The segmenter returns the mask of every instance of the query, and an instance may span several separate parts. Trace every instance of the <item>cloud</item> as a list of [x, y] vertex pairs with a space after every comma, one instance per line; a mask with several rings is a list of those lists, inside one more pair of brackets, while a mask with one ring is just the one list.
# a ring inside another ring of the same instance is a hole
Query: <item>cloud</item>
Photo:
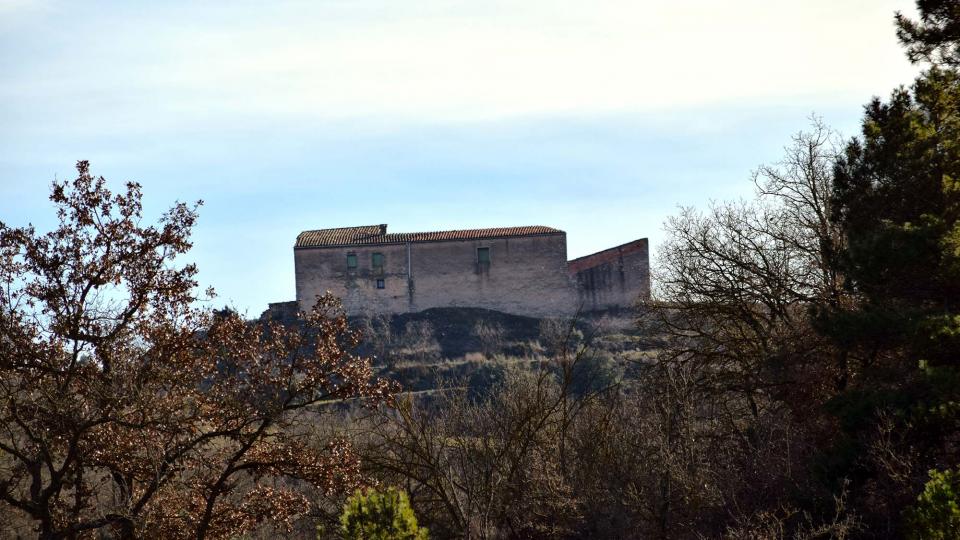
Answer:
[[[907, 79], [913, 72], [895, 42], [891, 22], [896, 2], [813, 0], [805, 3], [749, 0], [725, 4], [707, 0], [582, 2], [570, 0], [381, 2], [351, 1], [207, 4], [200, 8], [183, 5], [140, 8], [120, 4], [96, 11], [62, 4], [57, 19], [36, 22], [44, 31], [17, 36], [41, 49], [35, 58], [5, 58], [12, 67], [9, 84], [0, 93], [17, 119], [50, 113], [76, 128], [175, 130], [188, 126], [221, 125], [256, 120], [314, 123], [333, 119], [378, 118], [402, 121], [463, 122], [530, 115], [597, 114], [701, 106], [720, 103], [835, 102], [841, 99], [856, 103]], [[84, 30], [70, 35], [68, 25]]]

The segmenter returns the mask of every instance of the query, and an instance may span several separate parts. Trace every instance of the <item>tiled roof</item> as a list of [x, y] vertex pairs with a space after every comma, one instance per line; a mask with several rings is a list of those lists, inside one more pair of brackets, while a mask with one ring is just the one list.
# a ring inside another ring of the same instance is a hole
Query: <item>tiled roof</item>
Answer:
[[405, 233], [386, 233], [386, 225], [365, 226], [305, 231], [298, 235], [295, 247], [324, 247], [375, 244], [390, 244], [410, 242], [425, 242], [455, 240], [474, 240], [479, 239], [530, 236], [564, 233], [557, 229], [544, 226], [530, 226], [427, 232]]
[[325, 246], [348, 245], [370, 243], [377, 243], [377, 241], [367, 241], [371, 239], [381, 239], [386, 233], [386, 224], [377, 225], [350, 227], [315, 230], [302, 232], [298, 235], [295, 246], [299, 247], [314, 246]]

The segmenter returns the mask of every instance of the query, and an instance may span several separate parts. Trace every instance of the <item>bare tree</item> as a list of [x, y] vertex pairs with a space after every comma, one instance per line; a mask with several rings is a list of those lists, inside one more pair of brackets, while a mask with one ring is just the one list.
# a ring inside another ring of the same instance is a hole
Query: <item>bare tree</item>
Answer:
[[[837, 137], [814, 117], [811, 130], [796, 134], [780, 162], [759, 168], [753, 176], [757, 191], [755, 200], [713, 204], [705, 213], [687, 208], [666, 224], [668, 239], [661, 251], [655, 299], [646, 305], [639, 320], [659, 347], [656, 361], [646, 368], [648, 383], [661, 389], [651, 414], [662, 419], [661, 446], [654, 455], [668, 454], [677, 465], [664, 465], [661, 517], [665, 527], [680, 520], [692, 504], [676, 505], [670, 491], [686, 493], [694, 478], [712, 498], [699, 498], [707, 506], [692, 505], [704, 517], [723, 508], [761, 508], [789, 494], [789, 486], [799, 489], [809, 481], [796, 471], [818, 437], [822, 404], [845, 386], [850, 376], [849, 354], [823, 335], [816, 326], [819, 315], [852, 302], [835, 264], [844, 239], [831, 219], [830, 199], [833, 166], [837, 155]], [[706, 530], [723, 531], [707, 523]]]
[[[815, 119], [812, 131], [798, 134], [786, 151], [784, 161], [760, 168], [754, 176], [758, 192], [757, 201], [715, 204], [705, 214], [688, 208], [667, 222], [668, 241], [663, 245], [657, 279], [659, 290], [655, 300], [649, 303], [643, 320], [662, 335], [669, 335], [668, 353], [676, 360], [700, 362], [713, 376], [709, 379], [718, 389], [737, 393], [753, 417], [759, 416], [768, 392], [790, 390], [790, 378], [804, 371], [802, 359], [836, 354], [814, 328], [811, 310], [830, 309], [847, 301], [834, 261], [841, 246], [841, 236], [830, 218], [829, 200], [831, 171], [836, 154], [834, 136]], [[837, 386], [846, 384], [846, 358], [840, 354], [831, 374]]]

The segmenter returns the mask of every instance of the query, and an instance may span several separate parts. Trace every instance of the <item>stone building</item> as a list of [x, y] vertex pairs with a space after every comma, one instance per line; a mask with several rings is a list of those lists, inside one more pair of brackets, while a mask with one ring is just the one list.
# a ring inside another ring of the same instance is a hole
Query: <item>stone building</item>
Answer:
[[329, 291], [342, 299], [348, 314], [393, 313], [414, 312], [436, 307], [476, 307], [529, 316], [568, 316], [581, 309], [586, 311], [630, 307], [640, 298], [649, 296], [648, 240], [642, 239], [567, 262], [566, 232], [543, 226], [533, 226], [411, 233], [388, 233], [386, 224], [306, 231], [298, 235], [294, 249], [297, 303], [301, 310], [308, 309], [319, 295]]

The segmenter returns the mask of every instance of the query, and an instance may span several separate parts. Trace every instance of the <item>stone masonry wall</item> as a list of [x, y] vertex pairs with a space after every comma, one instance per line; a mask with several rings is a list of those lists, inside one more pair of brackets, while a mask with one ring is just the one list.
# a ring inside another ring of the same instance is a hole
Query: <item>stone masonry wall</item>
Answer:
[[[354, 247], [302, 248], [294, 249], [296, 289], [297, 300], [301, 309], [305, 311], [311, 308], [317, 297], [329, 291], [341, 299], [349, 315], [365, 313], [400, 313], [408, 311], [407, 260], [405, 244], [385, 245]], [[383, 271], [375, 271], [372, 267], [373, 253], [382, 253], [384, 257]], [[347, 268], [347, 253], [357, 255], [357, 268], [352, 271]], [[384, 279], [385, 289], [376, 288], [376, 279]]]
[[[575, 296], [569, 276], [566, 271], [566, 234], [552, 234], [542, 236], [518, 237], [460, 242], [442, 242], [417, 244], [413, 261], [413, 275], [416, 288], [414, 311], [437, 307], [478, 307], [521, 315], [540, 316], [569, 316], [575, 311]], [[477, 248], [489, 247], [490, 265], [482, 265], [477, 262]]]
[[[569, 316], [576, 310], [576, 292], [567, 269], [565, 233], [477, 240], [457, 240], [349, 247], [315, 247], [294, 249], [297, 299], [301, 309], [308, 309], [316, 297], [328, 290], [342, 299], [348, 314], [413, 312], [435, 307], [476, 307], [529, 316]], [[477, 248], [489, 248], [490, 262], [482, 265], [477, 258]], [[382, 271], [372, 268], [373, 253], [382, 253], [384, 258]], [[356, 270], [347, 270], [347, 255], [351, 253], [357, 256], [358, 264]], [[377, 280], [383, 280], [383, 289], [377, 289]]]
[[649, 258], [647, 238], [638, 240], [570, 261], [568, 267], [575, 281], [578, 294], [578, 302], [584, 312], [615, 308], [632, 307], [640, 299], [649, 299], [650, 291]]

